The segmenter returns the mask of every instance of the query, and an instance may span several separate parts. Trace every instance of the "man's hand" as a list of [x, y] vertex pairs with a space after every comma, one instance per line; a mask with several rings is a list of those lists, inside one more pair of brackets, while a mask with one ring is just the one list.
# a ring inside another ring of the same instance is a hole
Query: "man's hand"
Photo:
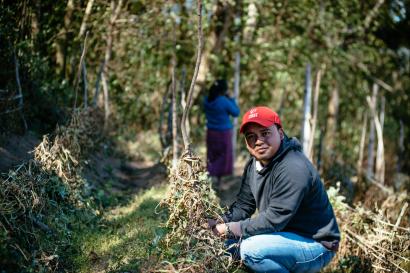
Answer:
[[242, 236], [242, 234], [240, 224], [239, 222], [228, 222], [230, 223], [222, 224], [217, 224], [212, 230], [215, 235], [220, 236], [234, 237], [237, 238]]
[[223, 236], [227, 234], [227, 228], [225, 223], [221, 223], [223, 224], [216, 224], [212, 230], [215, 235], [219, 236]]

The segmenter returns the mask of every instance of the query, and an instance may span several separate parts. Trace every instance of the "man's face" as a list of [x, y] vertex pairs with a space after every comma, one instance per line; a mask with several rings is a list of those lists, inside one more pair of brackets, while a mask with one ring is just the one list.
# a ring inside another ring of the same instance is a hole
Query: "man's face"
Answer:
[[264, 165], [267, 165], [279, 149], [282, 140], [284, 135], [282, 128], [278, 129], [275, 124], [270, 127], [264, 127], [256, 123], [251, 123], [246, 126], [244, 132], [246, 145], [249, 152], [259, 161]]

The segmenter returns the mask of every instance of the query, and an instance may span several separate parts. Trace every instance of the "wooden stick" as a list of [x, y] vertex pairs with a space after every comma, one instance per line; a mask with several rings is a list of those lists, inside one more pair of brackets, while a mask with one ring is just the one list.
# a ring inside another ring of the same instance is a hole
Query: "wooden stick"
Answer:
[[88, 0], [86, 8], [83, 19], [81, 24], [80, 31], [78, 37], [80, 37], [81, 38], [84, 34], [85, 32], [88, 19], [91, 13], [92, 8], [94, 3], [94, 0]]
[[77, 77], [76, 75], [74, 86], [75, 98], [73, 110], [77, 109], [76, 108], [78, 92], [78, 86], [81, 74], [83, 64], [87, 48], [87, 44], [88, 32], [87, 30], [82, 48], [82, 52], [77, 72]]
[[394, 224], [393, 232], [393, 236], [391, 238], [391, 242], [392, 242], [395, 236], [397, 230], [400, 224], [402, 218], [404, 214], [407, 209], [408, 205], [407, 201], [403, 206], [401, 210], [398, 218], [395, 225]]
[[383, 136], [383, 132], [381, 124], [378, 116], [376, 110], [375, 100], [374, 99], [372, 100], [368, 95], [366, 98], [370, 108], [374, 120], [377, 136], [378, 141], [377, 142], [377, 149], [379, 150], [378, 154], [381, 158], [378, 159], [379, 165], [376, 169], [377, 170], [376, 175], [376, 180], [377, 178], [380, 182], [380, 183], [384, 184], [384, 151]]
[[16, 53], [14, 47], [13, 50], [13, 54], [15, 66], [16, 83], [17, 85], [20, 101], [19, 99], [19, 105], [17, 109], [19, 110], [21, 117], [22, 118], [25, 132], [27, 131], [27, 123], [24, 116], [23, 109], [24, 102], [23, 101], [23, 97], [22, 90], [19, 73], [19, 65]]
[[189, 136], [186, 131], [186, 124], [185, 124], [191, 106], [193, 91], [198, 74], [199, 69], [201, 61], [202, 52], [203, 46], [202, 20], [202, 0], [197, 0], [198, 30], [198, 36], [197, 55], [195, 68], [193, 76], [188, 94], [188, 99], [187, 104], [184, 110], [181, 123], [181, 127], [184, 145], [186, 150], [190, 150], [190, 141]]
[[162, 149], [165, 150], [166, 146], [167, 148], [167, 143], [166, 138], [163, 133], [163, 128], [164, 114], [166, 110], [166, 107], [168, 99], [170, 94], [171, 88], [172, 83], [167, 83], [167, 85], [165, 93], [162, 101], [160, 114], [159, 121], [158, 132], [161, 144]]
[[173, 154], [172, 163], [172, 167], [175, 171], [177, 167], [178, 151], [177, 129], [177, 118], [178, 120], [177, 113], [177, 106], [176, 99], [177, 101], [176, 86], [175, 72], [176, 64], [176, 57], [174, 52], [172, 59], [172, 156]]
[[308, 157], [309, 157], [309, 141], [311, 125], [310, 123], [311, 117], [311, 66], [309, 62], [306, 66], [305, 79], [304, 99], [303, 104], [303, 117], [301, 135], [301, 140], [304, 154]]
[[172, 107], [172, 138], [172, 166], [173, 170], [177, 170], [178, 152], [178, 132], [177, 123], [178, 119], [177, 96], [176, 84], [177, 85], [175, 76], [176, 72], [175, 71], [177, 66], [176, 45], [176, 23], [173, 19], [172, 30], [173, 47], [172, 58], [172, 66], [171, 77], [172, 95], [171, 103]]
[[[375, 113], [374, 109], [370, 109], [371, 116], [370, 119], [370, 126], [369, 137], [368, 148], [367, 167], [366, 176], [370, 177], [374, 177], [374, 152], [375, 132], [375, 116], [374, 118]], [[368, 105], [376, 105], [378, 90], [379, 90], [379, 86], [377, 84], [373, 84], [372, 90], [372, 94], [371, 103]]]
[[[237, 33], [235, 37], [235, 41], [238, 45], [238, 49], [235, 53], [234, 84], [234, 98], [236, 103], [239, 104], [240, 82], [240, 61], [241, 57], [239, 48], [240, 44], [240, 37]], [[238, 118], [236, 116], [233, 120], [232, 142], [233, 161], [235, 162], [236, 155], [237, 137]]]
[[362, 170], [362, 166], [364, 153], [364, 149], [366, 137], [367, 123], [367, 109], [364, 113], [363, 117], [363, 121], [361, 137], [359, 149], [359, 157], [357, 163], [357, 170], [358, 178], [359, 180], [361, 176], [363, 171]]
[[83, 97], [84, 103], [84, 108], [87, 108], [88, 106], [88, 88], [87, 75], [86, 64], [85, 59], [82, 66], [82, 69], [83, 83], [84, 99]]
[[15, 96], [7, 98], [0, 98], [0, 101], [10, 101], [22, 98], [22, 95], [15, 95]]
[[21, 111], [22, 109], [23, 108], [19, 107], [14, 109], [3, 111], [5, 112], [1, 112], [0, 115], [11, 113], [18, 111]]

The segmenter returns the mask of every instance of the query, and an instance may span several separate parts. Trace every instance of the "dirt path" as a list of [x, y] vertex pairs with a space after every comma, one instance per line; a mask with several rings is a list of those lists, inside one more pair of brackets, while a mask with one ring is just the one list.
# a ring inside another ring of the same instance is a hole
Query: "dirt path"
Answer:
[[[114, 191], [122, 191], [126, 190], [137, 191], [148, 189], [163, 183], [168, 183], [168, 180], [166, 166], [161, 163], [152, 163], [133, 161], [125, 161], [113, 156], [107, 156], [102, 153], [97, 153], [90, 158], [88, 165], [93, 167], [88, 168], [85, 174], [86, 178], [99, 183], [107, 183], [108, 180], [112, 185]], [[242, 164], [237, 164], [233, 176], [224, 177], [220, 188], [217, 192], [217, 194], [220, 199], [220, 204], [223, 206], [228, 206], [234, 201], [236, 196], [240, 189], [242, 169]]]
[[115, 156], [109, 156], [100, 151], [99, 153], [92, 155], [87, 162], [90, 167], [86, 169], [84, 174], [86, 178], [94, 183], [111, 183], [114, 191], [122, 191], [126, 190], [137, 191], [147, 189], [159, 184], [166, 182], [167, 176], [166, 167], [160, 163], [150, 163], [134, 161], [128, 161]]
[[[126, 190], [137, 191], [147, 189], [159, 184], [167, 182], [167, 173], [166, 166], [160, 163], [151, 163], [128, 160], [121, 159], [121, 156], [109, 155], [103, 151], [92, 155], [87, 162], [89, 167], [86, 167], [84, 173], [85, 177], [94, 183], [112, 183], [113, 191], [122, 191]], [[0, 140], [0, 171], [5, 172], [33, 157], [32, 151], [40, 143], [40, 139], [30, 132], [24, 136], [14, 135], [10, 135]], [[217, 193], [221, 200], [221, 206], [227, 206], [233, 202], [240, 186], [242, 169], [242, 164], [237, 164], [233, 176], [223, 178], [222, 182], [222, 186]]]

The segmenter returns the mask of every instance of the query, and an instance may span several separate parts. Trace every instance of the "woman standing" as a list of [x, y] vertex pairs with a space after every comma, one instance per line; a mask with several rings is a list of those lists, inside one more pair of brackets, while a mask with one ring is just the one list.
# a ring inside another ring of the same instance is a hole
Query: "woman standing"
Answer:
[[230, 119], [230, 116], [237, 117], [240, 112], [239, 108], [234, 99], [229, 97], [227, 93], [228, 89], [227, 82], [226, 80], [216, 80], [209, 90], [209, 94], [204, 103], [207, 123], [207, 135], [206, 139], [207, 149], [207, 168], [210, 175], [211, 176], [216, 178], [216, 189], [220, 187], [221, 176], [232, 175], [233, 171], [233, 162], [232, 131], [233, 125]]

